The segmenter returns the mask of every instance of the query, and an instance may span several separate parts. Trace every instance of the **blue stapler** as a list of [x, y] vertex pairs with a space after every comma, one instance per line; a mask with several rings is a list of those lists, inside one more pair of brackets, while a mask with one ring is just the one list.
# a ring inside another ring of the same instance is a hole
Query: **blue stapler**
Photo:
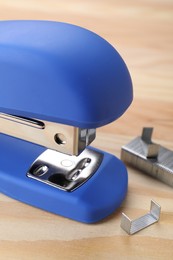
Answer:
[[89, 223], [99, 221], [110, 214], [119, 207], [126, 195], [128, 182], [126, 169], [123, 163], [113, 155], [89, 146], [96, 136], [96, 129], [113, 121], [122, 115], [129, 106], [132, 100], [132, 84], [128, 70], [123, 60], [116, 50], [106, 41], [94, 33], [83, 28], [69, 24], [45, 21], [0, 21], [0, 28], [0, 192], [15, 199], [47, 211], [79, 221]]

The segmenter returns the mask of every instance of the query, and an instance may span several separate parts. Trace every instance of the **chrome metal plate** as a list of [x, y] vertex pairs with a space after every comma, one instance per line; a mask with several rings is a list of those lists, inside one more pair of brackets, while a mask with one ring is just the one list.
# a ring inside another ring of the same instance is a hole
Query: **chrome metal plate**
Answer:
[[37, 119], [27, 118], [17, 116], [8, 114], [0, 113], [0, 132], [26, 141], [38, 144], [47, 148], [71, 155], [78, 155], [95, 139], [96, 133], [96, 129], [84, 129], [67, 125], [57, 123], [48, 121], [41, 121]]
[[28, 177], [52, 186], [59, 189], [66, 191], [72, 191], [76, 189], [88, 180], [97, 170], [101, 163], [103, 158], [103, 154], [96, 151], [90, 149], [86, 149], [78, 156], [72, 156], [61, 153], [53, 150], [48, 149], [40, 155], [34, 162], [31, 166], [27, 174]]

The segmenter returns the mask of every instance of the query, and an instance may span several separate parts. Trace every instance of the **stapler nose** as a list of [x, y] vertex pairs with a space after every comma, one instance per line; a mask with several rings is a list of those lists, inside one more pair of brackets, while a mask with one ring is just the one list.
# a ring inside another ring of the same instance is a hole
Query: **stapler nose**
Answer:
[[133, 95], [131, 78], [127, 67], [118, 52], [105, 40], [89, 30], [73, 25], [64, 23], [43, 21], [0, 21], [0, 79], [1, 83], [0, 112], [0, 191], [9, 196], [42, 209], [83, 222], [96, 222], [110, 214], [122, 203], [127, 191], [127, 170], [121, 161], [112, 155], [89, 146], [96, 136], [96, 129], [112, 122], [121, 116], [131, 104]]
[[71, 155], [78, 155], [95, 139], [96, 131], [95, 129], [82, 129], [80, 128], [52, 122], [28, 118], [21, 117], [8, 114], [0, 113], [0, 129], [1, 133], [7, 134], [14, 137], [19, 138], [26, 141], [38, 144], [51, 149]]

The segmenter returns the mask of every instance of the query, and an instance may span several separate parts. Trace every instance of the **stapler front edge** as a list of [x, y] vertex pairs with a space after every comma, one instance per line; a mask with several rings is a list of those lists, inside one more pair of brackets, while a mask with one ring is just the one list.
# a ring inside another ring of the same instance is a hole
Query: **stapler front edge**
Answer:
[[92, 32], [80, 27], [66, 23], [43, 21], [0, 21], [0, 191], [7, 196], [47, 211], [82, 222], [89, 223], [98, 221], [106, 217], [119, 207], [126, 195], [128, 183], [127, 171], [123, 163], [113, 155], [89, 146], [96, 136], [96, 128], [103, 126], [119, 118], [129, 106], [132, 100], [132, 82], [127, 68], [123, 60], [116, 50], [104, 39]]

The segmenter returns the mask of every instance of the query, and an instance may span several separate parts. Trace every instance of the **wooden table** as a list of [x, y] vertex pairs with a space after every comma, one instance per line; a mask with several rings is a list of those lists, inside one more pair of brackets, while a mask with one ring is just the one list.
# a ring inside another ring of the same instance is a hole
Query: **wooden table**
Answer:
[[[76, 0], [71, 1], [47, 0], [33, 0], [27, 1], [23, 0], [0, 0], [0, 19], [41, 19], [62, 21], [76, 24], [96, 32], [113, 44], [121, 54], [127, 64], [132, 76], [134, 88], [134, 102], [128, 111], [117, 121], [98, 130], [97, 138], [93, 145], [119, 156], [121, 147], [134, 137], [140, 134], [143, 126], [151, 126], [155, 128], [153, 140], [173, 150], [173, 15], [173, 2], [169, 0], [139, 0], [126, 1], [106, 0], [88, 0], [84, 1]], [[164, 259], [173, 259], [173, 192], [172, 188], [133, 169], [128, 166], [129, 178], [129, 187], [128, 194], [121, 208], [109, 217], [98, 224], [89, 225], [83, 224], [33, 208], [11, 199], [1, 194], [0, 199], [0, 259], [4, 260], [47, 259]], [[135, 218], [145, 214], [149, 209], [151, 199], [157, 201], [162, 207], [161, 217], [159, 222], [132, 236], [127, 235], [120, 227], [120, 219], [122, 211]]]

